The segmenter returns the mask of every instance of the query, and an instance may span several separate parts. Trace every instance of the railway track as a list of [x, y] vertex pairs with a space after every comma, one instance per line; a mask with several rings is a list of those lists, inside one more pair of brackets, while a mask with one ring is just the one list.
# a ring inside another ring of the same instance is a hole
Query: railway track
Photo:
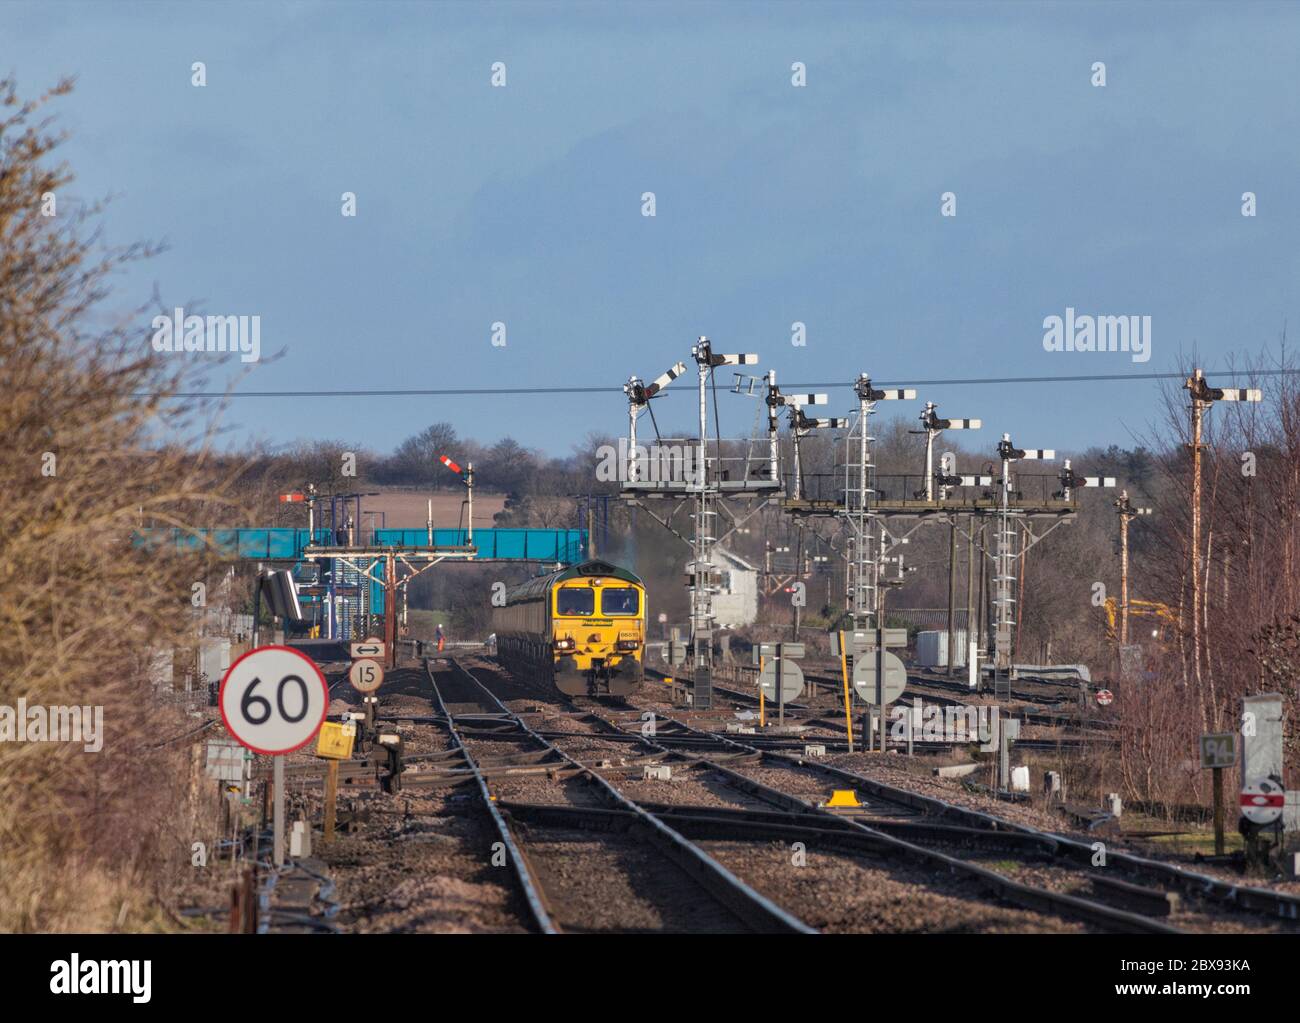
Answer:
[[[504, 856], [526, 900], [534, 927], [541, 932], [655, 930], [811, 932], [811, 928], [744, 883], [700, 847], [625, 796], [605, 775], [570, 755], [539, 734], [456, 660], [448, 658], [437, 668], [425, 661], [439, 718], [445, 723], [479, 800], [492, 819], [500, 843], [493, 851]], [[589, 832], [516, 827], [502, 811], [497, 797], [511, 791], [543, 792], [573, 812], [604, 809], [614, 813], [606, 840], [593, 843]]]
[[[1012, 907], [1027, 913], [1039, 930], [1044, 917], [1105, 932], [1178, 933], [1180, 929], [1162, 920], [1120, 908], [1102, 900], [1008, 877], [977, 862], [981, 858], [1052, 864], [1057, 852], [1056, 839], [1016, 829], [987, 815], [914, 801], [904, 791], [875, 793], [852, 818], [816, 805], [827, 793], [826, 775], [810, 780], [813, 768], [801, 759], [697, 729], [667, 716], [649, 735], [627, 730], [605, 713], [564, 700], [576, 712], [563, 715], [570, 727], [539, 731], [556, 741], [585, 741], [650, 756], [673, 772], [674, 785], [658, 788], [672, 799], [650, 797], [646, 785], [627, 793], [639, 809], [725, 859], [753, 870], [757, 854], [737, 851], [794, 843], [816, 851], [820, 862], [832, 859], [876, 867], [877, 884], [881, 873], [903, 874], [911, 892], [923, 889], [954, 904]], [[502, 799], [501, 808], [515, 820], [601, 832], [617, 826], [630, 809]], [[787, 870], [785, 878], [768, 878], [770, 895], [806, 921], [834, 907], [824, 888], [810, 894], [817, 902], [807, 906]], [[837, 929], [871, 929], [873, 919], [836, 920]], [[679, 783], [686, 795], [705, 792], [708, 800], [683, 801], [683, 792], [672, 793]], [[1129, 892], [1130, 900], [1147, 894]], [[624, 756], [622, 763], [639, 763]]]
[[[715, 740], [718, 752], [743, 751], [757, 755], [757, 763], [738, 761], [728, 765], [705, 757], [696, 743], [689, 744], [700, 765], [723, 776], [732, 787], [769, 805], [766, 811], [743, 813], [655, 807], [655, 811], [697, 817], [699, 826], [716, 835], [749, 832], [748, 837], [772, 837], [816, 843], [819, 848], [886, 857], [901, 857], [944, 875], [957, 874], [974, 881], [997, 899], [1025, 908], [1083, 922], [1100, 930], [1133, 933], [1178, 933], [1178, 927], [1094, 899], [1018, 880], [979, 864], [977, 858], [1012, 856], [1022, 862], [1055, 860], [1056, 846], [1050, 838], [995, 827], [943, 822], [909, 800], [879, 793], [868, 798], [861, 812], [849, 817], [817, 804], [826, 794], [826, 778], [820, 765], [719, 736]], [[697, 740], [708, 735], [669, 717], [666, 730], [657, 728], [654, 738], [641, 737], [645, 745], [669, 756], [676, 750], [682, 738]], [[594, 712], [592, 716], [614, 730], [619, 726]], [[948, 847], [963, 850], [960, 856], [942, 850]]]
[[[841, 734], [844, 727], [842, 703], [830, 710], [799, 700], [785, 703], [785, 711], [790, 724], [800, 724]], [[1089, 749], [1099, 745], [1112, 745], [1115, 740], [1105, 736], [1084, 735], [1043, 738], [1016, 739], [1016, 745], [1023, 750], [1060, 752]], [[757, 707], [761, 701], [756, 694], [719, 684], [715, 679], [712, 686], [714, 696], [744, 707]], [[914, 749], [923, 752], [949, 752], [966, 743], [950, 741], [928, 740], [918, 737], [913, 740]], [[772, 738], [749, 739], [754, 745], [772, 748], [782, 745], [802, 747], [803, 740], [793, 743]], [[942, 706], [965, 706], [963, 701], [939, 695], [926, 693], [925, 699]], [[1060, 721], [1041, 719], [1029, 711], [1010, 715], [1028, 723], [1060, 725]], [[847, 751], [847, 741], [818, 735], [815, 740], [837, 751]], [[826, 687], [843, 684], [838, 680], [805, 674], [805, 679], [815, 681]], [[646, 673], [660, 679], [674, 677], [656, 668], [645, 666]], [[887, 738], [890, 745], [905, 747], [907, 742], [891, 735]], [[775, 712], [773, 703], [769, 699], [766, 710], [769, 717]], [[854, 708], [855, 716], [862, 714], [863, 706], [859, 704]], [[689, 688], [689, 680], [678, 679]]]
[[[463, 785], [491, 819], [500, 851], [538, 931], [786, 931], [890, 929], [867, 913], [856, 917], [849, 894], [798, 886], [797, 871], [772, 869], [794, 847], [814, 852], [817, 867], [848, 865], [861, 873], [856, 890], [883, 886], [890, 880], [967, 909], [981, 904], [987, 913], [1021, 913], [1034, 930], [1087, 928], [1104, 932], [1175, 933], [1225, 925], [1230, 929], [1294, 929], [1300, 903], [1294, 896], [1239, 886], [1156, 861], [1110, 850], [1105, 869], [1092, 869], [1093, 846], [889, 785], [803, 755], [801, 740], [710, 732], [638, 699], [617, 709], [583, 700], [550, 697], [543, 704], [511, 709], [476, 673], [456, 659], [424, 663], [435, 701], [430, 721], [445, 727], [454, 747], [405, 777], [404, 784]], [[853, 787], [864, 805], [847, 815], [818, 805], [833, 787]], [[672, 784], [642, 779], [646, 766], [670, 769]], [[904, 926], [928, 927], [910, 908]], [[647, 735], [640, 714], [657, 715]], [[606, 908], [593, 918], [593, 900]]]
[[[1027, 854], [1083, 881], [1105, 897], [1163, 914], [1173, 902], [1169, 896], [1189, 897], [1197, 906], [1200, 920], [1231, 918], [1238, 923], [1271, 921], [1291, 930], [1300, 918], [1300, 896], [1238, 885], [1169, 864], [1114, 850], [1107, 852], [1104, 868], [1094, 869], [1095, 845], [1021, 825], [904, 790], [813, 759], [761, 748], [749, 740], [705, 732], [670, 717], [666, 719], [668, 730], [658, 729], [654, 742], [663, 750], [677, 749], [684, 740], [697, 757], [702, 755], [700, 742], [711, 738], [719, 750], [759, 753], [760, 763], [820, 777], [823, 787], [790, 792], [800, 786], [773, 786], [771, 775], [760, 781], [754, 779], [755, 768], [739, 763], [720, 769], [739, 776], [737, 782], [802, 818], [818, 812], [823, 818], [831, 812], [813, 805], [808, 795], [823, 790], [827, 782], [850, 786], [867, 797], [865, 811], [853, 823], [928, 847], [964, 847], [981, 856], [1001, 850]], [[1057, 905], [1099, 923], [1105, 921], [1111, 908], [1104, 901], [1084, 898], [1082, 906], [1076, 896]], [[1130, 914], [1111, 919], [1125, 929], [1134, 923]], [[1007, 891], [1017, 899], [1028, 896], [1024, 891]], [[926, 820], [951, 823], [928, 824]]]

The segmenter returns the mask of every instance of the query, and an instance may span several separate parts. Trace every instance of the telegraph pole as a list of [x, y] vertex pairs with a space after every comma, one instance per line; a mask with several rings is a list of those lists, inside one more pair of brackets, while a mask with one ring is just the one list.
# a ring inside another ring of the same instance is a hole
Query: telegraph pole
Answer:
[[1121, 581], [1120, 604], [1120, 620], [1117, 659], [1120, 669], [1117, 676], [1122, 672], [1122, 651], [1128, 643], [1129, 593], [1129, 525], [1134, 518], [1151, 514], [1152, 509], [1148, 507], [1136, 507], [1132, 505], [1128, 493], [1125, 489], [1113, 503], [1118, 512], [1120, 524], [1120, 544], [1121, 552], [1120, 563]]
[[[1192, 580], [1192, 624], [1194, 680], [1199, 694], [1201, 689], [1202, 638], [1201, 607], [1202, 602], [1201, 507], [1202, 475], [1201, 463], [1203, 414], [1214, 402], [1219, 400], [1254, 402], [1262, 402], [1262, 390], [1255, 388], [1209, 388], [1201, 368], [1196, 368], [1184, 384], [1189, 393], [1191, 401], [1191, 447], [1192, 453], [1191, 518], [1191, 550], [1190, 565]], [[1205, 705], [1201, 699], [1202, 728], [1206, 727]]]

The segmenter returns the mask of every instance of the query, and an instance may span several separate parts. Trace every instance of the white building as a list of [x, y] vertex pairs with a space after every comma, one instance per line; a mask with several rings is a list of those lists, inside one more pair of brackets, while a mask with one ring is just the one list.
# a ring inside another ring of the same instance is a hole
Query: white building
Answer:
[[755, 566], [731, 552], [719, 547], [714, 550], [714, 563], [718, 566], [719, 588], [713, 599], [713, 609], [717, 628], [739, 628], [753, 624], [758, 618], [758, 571]]

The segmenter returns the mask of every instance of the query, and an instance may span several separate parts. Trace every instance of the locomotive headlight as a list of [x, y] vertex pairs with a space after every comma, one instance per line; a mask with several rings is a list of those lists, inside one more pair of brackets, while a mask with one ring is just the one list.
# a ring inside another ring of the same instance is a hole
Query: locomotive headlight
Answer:
[[576, 643], [574, 639], [570, 637], [560, 637], [555, 640], [554, 646], [557, 651], [572, 651], [576, 649]]
[[617, 649], [622, 650], [634, 650], [639, 648], [641, 644], [640, 639], [635, 633], [620, 633], [616, 645]]

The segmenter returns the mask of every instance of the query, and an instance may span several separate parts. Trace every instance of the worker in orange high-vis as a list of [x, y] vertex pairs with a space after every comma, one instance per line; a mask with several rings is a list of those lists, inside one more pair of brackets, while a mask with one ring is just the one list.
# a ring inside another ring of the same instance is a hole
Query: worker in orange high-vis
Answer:
[[437, 649], [440, 653], [444, 650], [445, 640], [442, 627], [440, 623], [436, 625], [436, 639]]

